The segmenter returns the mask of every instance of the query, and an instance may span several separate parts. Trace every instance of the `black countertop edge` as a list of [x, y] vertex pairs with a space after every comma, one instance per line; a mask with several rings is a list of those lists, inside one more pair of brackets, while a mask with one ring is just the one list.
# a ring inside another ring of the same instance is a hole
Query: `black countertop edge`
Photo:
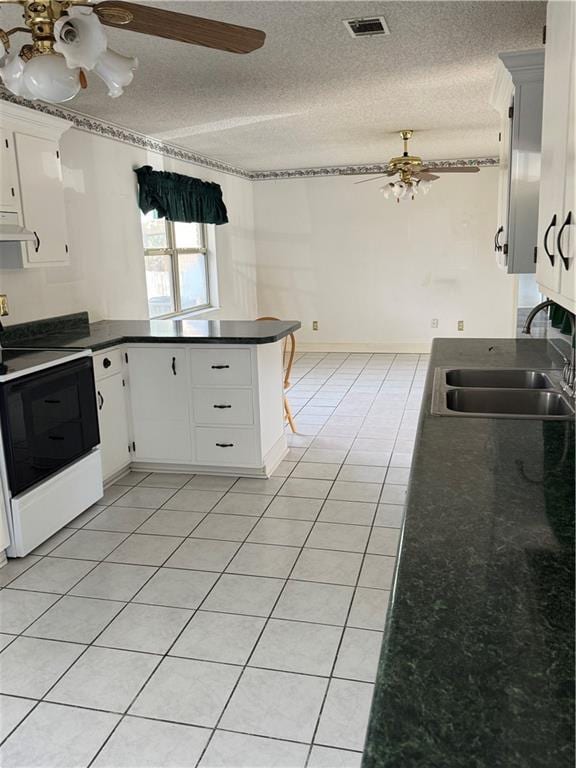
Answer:
[[0, 336], [3, 348], [55, 349], [74, 348], [98, 351], [117, 345], [143, 343], [257, 345], [275, 343], [301, 328], [300, 321], [252, 321], [165, 319], [142, 321], [105, 320], [90, 324], [86, 322], [87, 314], [82, 313], [42, 321], [8, 326]]
[[471, 367], [557, 369], [563, 365], [557, 350], [544, 339], [442, 339], [434, 341], [421, 411], [398, 560], [382, 648], [362, 766], [366, 768], [574, 768], [574, 422], [437, 416], [431, 414], [432, 386], [436, 367]]

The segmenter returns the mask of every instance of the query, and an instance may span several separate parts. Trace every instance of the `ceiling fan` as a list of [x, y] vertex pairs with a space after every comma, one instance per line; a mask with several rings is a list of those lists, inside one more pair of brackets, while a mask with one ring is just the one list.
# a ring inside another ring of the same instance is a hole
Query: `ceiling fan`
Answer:
[[[75, 97], [81, 89], [87, 87], [86, 71], [92, 71], [107, 83], [110, 97], [118, 97], [131, 81], [138, 62], [136, 58], [123, 56], [108, 48], [103, 25], [238, 54], [253, 52], [264, 44], [265, 36], [263, 31], [224, 22], [161, 9], [121, 0], [105, 0], [93, 3], [82, 0], [0, 0], [0, 4], [16, 4], [22, 7], [24, 25], [7, 30], [0, 29], [0, 77], [6, 88], [14, 94], [31, 100], [40, 99], [55, 103], [65, 102]], [[19, 51], [11, 52], [11, 36], [21, 32], [31, 35], [31, 43], [23, 45]]]
[[399, 202], [403, 200], [414, 199], [417, 194], [427, 194], [430, 189], [432, 182], [440, 178], [437, 174], [444, 173], [475, 173], [479, 171], [479, 167], [470, 165], [439, 167], [428, 167], [423, 161], [421, 157], [410, 155], [408, 151], [408, 142], [413, 137], [414, 130], [403, 130], [399, 132], [403, 142], [403, 152], [402, 156], [391, 158], [388, 164], [388, 170], [382, 175], [354, 182], [360, 184], [398, 175], [398, 180], [391, 182], [380, 188], [386, 198], [394, 197]]

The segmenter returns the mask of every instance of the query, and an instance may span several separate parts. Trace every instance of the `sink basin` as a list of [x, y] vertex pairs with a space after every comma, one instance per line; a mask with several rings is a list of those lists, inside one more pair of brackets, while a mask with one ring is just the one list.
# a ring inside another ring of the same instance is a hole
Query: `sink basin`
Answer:
[[534, 390], [540, 390], [553, 388], [553, 384], [549, 376], [542, 372], [530, 370], [466, 369], [446, 370], [446, 385], [456, 387], [483, 388], [523, 389]]
[[453, 389], [445, 392], [445, 401], [447, 410], [465, 415], [504, 416], [515, 418], [562, 418], [566, 419], [574, 416], [574, 412], [569, 403], [560, 392], [551, 392], [534, 390], [488, 389]]

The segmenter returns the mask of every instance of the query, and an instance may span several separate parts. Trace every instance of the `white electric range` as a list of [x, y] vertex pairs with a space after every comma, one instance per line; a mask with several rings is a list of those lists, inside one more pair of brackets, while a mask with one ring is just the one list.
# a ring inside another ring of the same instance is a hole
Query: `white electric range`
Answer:
[[23, 557], [102, 497], [103, 493], [99, 434], [91, 351], [81, 351], [9, 349], [0, 351], [0, 505], [5, 507], [0, 524], [0, 551], [6, 549], [9, 557]]

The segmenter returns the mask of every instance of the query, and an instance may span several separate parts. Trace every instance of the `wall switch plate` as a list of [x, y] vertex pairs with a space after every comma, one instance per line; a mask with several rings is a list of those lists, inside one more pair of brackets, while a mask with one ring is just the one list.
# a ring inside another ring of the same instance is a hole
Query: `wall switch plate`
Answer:
[[318, 321], [314, 320], [312, 323], [312, 330], [314, 331], [318, 331]]
[[434, 328], [438, 328], [439, 326], [439, 322], [437, 318], [433, 318], [431, 321], [431, 327]]
[[459, 320], [457, 325], [458, 331], [464, 331], [464, 322], [463, 320]]
[[8, 301], [7, 295], [4, 294], [0, 294], [0, 317], [6, 316], [9, 314]]

